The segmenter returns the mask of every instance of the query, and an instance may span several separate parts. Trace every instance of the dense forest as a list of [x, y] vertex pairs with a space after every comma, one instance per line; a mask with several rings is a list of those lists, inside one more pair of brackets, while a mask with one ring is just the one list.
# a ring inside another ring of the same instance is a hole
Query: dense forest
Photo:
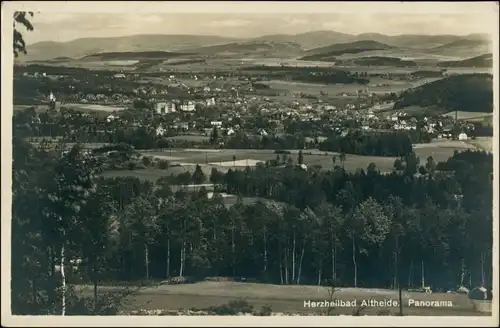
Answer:
[[413, 77], [422, 78], [442, 78], [444, 72], [440, 71], [430, 70], [419, 70], [417, 71], [411, 73], [411, 74]]
[[402, 67], [415, 67], [417, 66], [416, 62], [409, 60], [403, 60], [400, 58], [393, 57], [375, 56], [368, 57], [364, 57], [346, 60], [339, 60], [335, 62], [339, 65], [343, 65], [364, 66], [381, 66]]
[[319, 149], [323, 151], [329, 151], [360, 155], [375, 156], [381, 156], [398, 157], [406, 155], [413, 151], [412, 143], [429, 143], [432, 137], [427, 133], [418, 131], [398, 132], [368, 133], [356, 130], [344, 136], [338, 135], [334, 135], [319, 144]]
[[285, 66], [281, 67], [272, 67], [261, 65], [263, 66], [254, 66], [242, 68], [242, 71], [248, 72], [255, 76], [265, 76], [266, 79], [270, 80], [274, 79], [283, 80], [287, 80], [299, 82], [330, 84], [368, 84], [369, 80], [357, 76], [347, 71], [334, 68], [312, 67], [289, 67]]
[[493, 78], [491, 74], [464, 74], [447, 77], [443, 79], [426, 84], [417, 88], [404, 91], [394, 105], [394, 109], [400, 109], [409, 106], [415, 105], [424, 107], [433, 106], [437, 106], [442, 107], [450, 111], [454, 110], [474, 112], [493, 112]]
[[[332, 279], [337, 286], [394, 287], [398, 280], [406, 287], [426, 285], [438, 289], [490, 284], [492, 268], [492, 154], [469, 151], [455, 154], [448, 162], [437, 164], [430, 158], [421, 166], [413, 153], [398, 159], [393, 174], [381, 175], [374, 164], [351, 175], [338, 166], [327, 172], [312, 169], [308, 171], [292, 166], [281, 168], [259, 166], [254, 169], [231, 170], [226, 174], [214, 170], [208, 179], [218, 184], [220, 191], [240, 195], [237, 204], [228, 208], [217, 191], [211, 199], [203, 189], [190, 193], [175, 188], [164, 178], [154, 184], [134, 178], [96, 178], [100, 164], [91, 155], [81, 152], [77, 146], [67, 153], [41, 151], [15, 137], [13, 152], [12, 281], [12, 304], [14, 313], [61, 313], [61, 306], [68, 313], [79, 313], [78, 304], [89, 302], [90, 313], [102, 313], [101, 296], [82, 301], [72, 294], [71, 284], [89, 282], [96, 286], [107, 281], [116, 282], [186, 277], [196, 280], [209, 276], [243, 277], [265, 283], [290, 284], [323, 284], [326, 279]], [[64, 276], [55, 270], [56, 263], [70, 266]], [[245, 205], [245, 197], [259, 197], [261, 201]], [[82, 262], [76, 271], [70, 268], [76, 258]], [[400, 267], [400, 277], [395, 274], [396, 264]]]

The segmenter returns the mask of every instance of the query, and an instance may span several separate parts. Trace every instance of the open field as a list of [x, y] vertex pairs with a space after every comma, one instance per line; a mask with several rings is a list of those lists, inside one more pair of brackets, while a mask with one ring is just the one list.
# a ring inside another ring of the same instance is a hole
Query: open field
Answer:
[[117, 67], [126, 66], [131, 66], [136, 64], [140, 61], [138, 60], [105, 60], [101, 61], [82, 61], [81, 63], [83, 64], [92, 65], [92, 67], [111, 66], [119, 66]]
[[263, 82], [271, 87], [271, 89], [285, 91], [292, 93], [299, 93], [301, 92], [316, 95], [320, 95], [321, 90], [327, 92], [330, 96], [339, 94], [343, 92], [354, 94], [359, 90], [366, 90], [371, 93], [383, 93], [398, 92], [430, 82], [437, 80], [438, 79], [424, 79], [417, 81], [400, 81], [377, 78], [371, 78], [369, 85], [351, 84], [328, 84], [330, 85], [309, 83], [284, 81], [280, 80], [274, 80], [267, 82]]
[[[329, 300], [328, 289], [320, 286], [289, 286], [252, 283], [230, 282], [201, 282], [192, 284], [172, 285], [161, 285], [153, 287], [144, 287], [135, 295], [130, 297], [126, 309], [162, 309], [205, 308], [211, 306], [224, 304], [236, 299], [245, 299], [257, 309], [265, 305], [270, 305], [274, 311], [303, 313], [313, 311], [317, 313], [326, 310], [325, 308], [312, 308], [304, 307], [304, 301], [308, 300], [315, 301]], [[472, 302], [464, 295], [456, 294], [434, 293], [429, 295], [421, 293], [411, 293], [404, 291], [403, 296], [404, 315], [484, 315], [474, 310]], [[384, 289], [342, 288], [334, 293], [334, 300], [352, 301], [356, 300], [356, 307], [360, 306], [363, 300], [387, 300], [398, 301], [397, 291]], [[418, 307], [409, 305], [410, 300], [419, 301], [451, 301], [452, 307]], [[382, 310], [388, 310], [392, 313], [398, 313], [399, 307], [368, 307], [361, 313], [373, 316]], [[337, 307], [332, 313], [339, 314], [352, 314], [354, 307]], [[103, 287], [99, 288], [101, 292], [118, 290], [119, 287]], [[78, 289], [90, 294], [93, 290], [89, 287], [77, 286]]]
[[420, 163], [423, 164], [428, 157], [432, 156], [435, 162], [445, 161], [452, 156], [455, 150], [462, 151], [468, 149], [474, 149], [475, 147], [463, 141], [453, 140], [448, 140], [435, 140], [429, 144], [417, 144], [413, 145], [414, 151], [420, 159]]
[[246, 160], [227, 161], [211, 163], [208, 164], [213, 165], [218, 165], [222, 167], [245, 167], [249, 166], [252, 167], [257, 166], [258, 163], [263, 161], [261, 161], [252, 159], [244, 159]]
[[[232, 149], [214, 150], [189, 150], [173, 149], [162, 151], [141, 151], [142, 155], [170, 161], [172, 166], [164, 170], [153, 168], [149, 168], [133, 170], [104, 171], [103, 176], [130, 176], [155, 181], [163, 176], [176, 175], [187, 171], [194, 172], [197, 163], [208, 177], [214, 167], [225, 173], [230, 169], [241, 169], [247, 166], [254, 166], [259, 162], [275, 159], [277, 155], [271, 150]], [[453, 155], [454, 150], [463, 150], [475, 147], [469, 143], [460, 141], [436, 140], [429, 144], [414, 144], [414, 151], [423, 163], [431, 155], [436, 162], [445, 161]], [[366, 169], [369, 164], [373, 162], [381, 172], [392, 172], [395, 157], [364, 156], [346, 154], [345, 162], [341, 163], [337, 156], [336, 165], [344, 166], [347, 171], [353, 172], [361, 168]], [[308, 166], [320, 165], [324, 169], [331, 169], [333, 165], [332, 156], [336, 153], [314, 150], [303, 150], [304, 163]], [[298, 150], [291, 150], [290, 155], [296, 163]], [[237, 157], [233, 164], [233, 155]]]
[[471, 120], [484, 119], [484, 118], [489, 116], [493, 116], [493, 113], [481, 112], [474, 112], [458, 111], [456, 112], [454, 111], [443, 114], [442, 116], [446, 116], [454, 118], [456, 114], [459, 120]]
[[391, 109], [383, 111], [384, 116], [385, 115], [389, 115], [394, 112], [398, 112], [405, 113], [411, 116], [412, 115], [427, 115], [431, 116], [438, 115], [443, 115], [449, 111], [450, 110], [443, 107], [434, 105], [432, 106], [427, 106], [427, 107], [416, 105], [410, 105], [412, 106], [407, 106], [402, 108], [396, 109]]
[[[255, 166], [257, 162], [275, 159], [278, 155], [272, 150], [233, 149], [225, 149], [216, 151], [206, 151], [202, 150], [196, 151], [177, 150], [167, 151], [145, 151], [141, 154], [148, 156], [154, 156], [158, 155], [165, 156], [171, 156], [183, 159], [178, 161], [185, 165], [188, 163], [201, 165], [206, 164], [219, 168], [231, 168], [233, 163], [233, 155], [236, 156], [237, 167], [246, 166], [248, 161], [248, 166]], [[354, 171], [358, 168], [366, 168], [371, 162], [375, 162], [381, 170], [391, 170], [395, 158], [387, 157], [388, 158], [372, 156], [347, 155], [344, 165], [346, 169]], [[329, 152], [322, 152], [315, 150], [303, 150], [304, 163], [309, 166], [320, 165], [326, 169], [333, 167], [332, 156], [335, 153]], [[291, 150], [291, 155], [296, 163], [298, 150]], [[337, 164], [341, 165], [340, 161], [337, 158]], [[177, 160], [172, 162], [176, 164]], [[222, 162], [223, 165], [217, 164]]]
[[476, 139], [472, 140], [468, 140], [468, 143], [474, 146], [479, 149], [490, 152], [494, 151], [493, 150], [493, 137], [477, 137]]
[[[196, 151], [177, 150], [156, 152], [147, 151], [141, 152], [145, 155], [166, 155], [181, 158], [183, 163], [203, 164], [212, 163], [217, 167], [216, 163], [225, 162], [232, 163], [234, 154], [239, 164], [243, 165], [248, 158], [248, 166], [255, 165], [257, 161], [263, 161], [275, 159], [277, 154], [272, 150], [232, 149], [227, 149], [206, 151], [201, 149]], [[452, 156], [455, 149], [464, 149], [472, 147], [461, 141], [440, 140], [436, 140], [431, 143], [414, 145], [415, 151], [419, 157], [432, 155], [436, 161], [443, 161]], [[391, 171], [395, 158], [393, 157], [367, 156], [351, 155], [347, 154], [344, 164], [346, 170], [353, 171], [359, 168], [365, 168], [373, 161], [381, 171]], [[304, 163], [309, 166], [320, 165], [326, 169], [331, 168], [333, 164], [332, 158], [333, 152], [324, 152], [317, 150], [303, 150]], [[290, 155], [296, 161], [298, 150], [290, 150]], [[337, 157], [336, 165], [342, 165]]]
[[78, 104], [62, 104], [61, 107], [65, 107], [69, 109], [79, 110], [90, 111], [101, 111], [108, 112], [121, 111], [127, 109], [127, 107], [123, 106], [104, 105], [98, 104], [80, 104], [76, 103]]

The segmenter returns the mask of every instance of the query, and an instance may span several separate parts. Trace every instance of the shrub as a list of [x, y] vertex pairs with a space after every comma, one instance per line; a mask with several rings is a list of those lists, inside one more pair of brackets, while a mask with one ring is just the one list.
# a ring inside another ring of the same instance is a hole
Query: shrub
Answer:
[[168, 161], [164, 160], [160, 160], [158, 163], [158, 167], [163, 170], [168, 168], [169, 166], [169, 165]]
[[272, 312], [272, 307], [268, 305], [263, 305], [257, 315], [262, 316], [271, 316]]
[[216, 315], [236, 315], [239, 313], [252, 313], [253, 311], [253, 306], [248, 303], [247, 301], [243, 300], [233, 300], [226, 304], [218, 306], [213, 306], [209, 308], [209, 311], [215, 314]]
[[218, 306], [213, 306], [209, 308], [209, 312], [210, 312], [216, 315], [237, 315], [237, 312], [233, 309], [227, 305], [222, 305]]
[[142, 157], [142, 162], [146, 167], [151, 165], [152, 163], [152, 158], [147, 156], [143, 156], [145, 157]]
[[232, 308], [236, 310], [238, 311], [236, 312], [248, 313], [252, 313], [253, 309], [253, 306], [246, 301], [239, 299], [241, 300], [236, 300], [230, 301], [228, 305]]

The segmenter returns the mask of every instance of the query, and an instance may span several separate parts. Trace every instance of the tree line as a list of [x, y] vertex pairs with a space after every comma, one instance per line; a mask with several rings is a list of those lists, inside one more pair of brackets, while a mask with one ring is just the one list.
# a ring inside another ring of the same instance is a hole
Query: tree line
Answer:
[[329, 137], [324, 141], [319, 144], [319, 150], [326, 151], [341, 152], [351, 154], [361, 155], [398, 157], [406, 155], [413, 152], [413, 148], [412, 143], [427, 143], [431, 141], [431, 136], [427, 133], [421, 131], [403, 132], [372, 132], [368, 133], [359, 131], [354, 131], [344, 135], [333, 135]]

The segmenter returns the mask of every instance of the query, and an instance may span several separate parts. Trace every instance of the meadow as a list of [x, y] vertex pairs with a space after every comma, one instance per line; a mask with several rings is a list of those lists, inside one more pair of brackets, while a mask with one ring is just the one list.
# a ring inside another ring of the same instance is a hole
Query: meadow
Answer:
[[359, 90], [366, 90], [371, 93], [383, 93], [400, 92], [435, 80], [437, 79], [424, 79], [417, 81], [401, 81], [378, 78], [370, 78], [370, 82], [367, 86], [356, 84], [331, 84], [327, 85], [323, 84], [296, 82], [277, 80], [273, 80], [262, 83], [269, 85], [271, 89], [288, 92], [292, 94], [302, 92], [307, 94], [320, 95], [321, 91], [327, 92], [329, 96], [337, 96], [341, 93], [345, 92], [349, 94], [354, 94]]
[[79, 103], [71, 104], [67, 103], [69, 104], [63, 104], [60, 106], [70, 109], [86, 111], [99, 111], [108, 112], [121, 111], [127, 109], [127, 107], [123, 106], [104, 105], [100, 104], [85, 104]]
[[469, 140], [468, 143], [474, 146], [479, 149], [490, 152], [494, 151], [493, 150], [493, 137], [475, 137], [477, 138], [473, 140]]
[[[149, 167], [142, 169], [107, 171], [101, 174], [105, 176], [128, 176], [155, 181], [163, 176], [176, 175], [187, 171], [194, 172], [197, 163], [208, 178], [213, 168], [226, 173], [229, 169], [242, 169], [247, 166], [255, 166], [259, 162], [275, 159], [278, 155], [272, 150], [230, 149], [215, 150], [171, 149], [173, 150], [140, 151], [143, 156], [150, 156], [169, 161], [171, 165], [166, 169]], [[472, 144], [460, 141], [437, 140], [429, 144], [415, 144], [413, 149], [423, 164], [430, 155], [436, 162], [445, 161], [452, 156], [455, 150], [464, 150], [468, 148], [475, 148]], [[347, 154], [343, 164], [337, 155], [335, 165], [343, 166], [347, 171], [354, 172], [358, 169], [366, 169], [370, 163], [375, 163], [378, 170], [384, 173], [392, 171], [396, 157], [361, 156]], [[304, 163], [309, 167], [320, 165], [322, 169], [327, 170], [333, 168], [333, 154], [339, 155], [332, 152], [323, 152], [316, 150], [303, 150]], [[291, 150], [288, 156], [293, 158], [295, 164], [297, 162], [298, 150]], [[236, 157], [233, 163], [233, 156]]]
[[[267, 304], [276, 312], [315, 313], [326, 312], [326, 308], [313, 308], [304, 306], [304, 300], [318, 301], [329, 300], [329, 289], [322, 286], [288, 285], [278, 285], [235, 282], [212, 282], [204, 281], [199, 283], [175, 285], [159, 285], [151, 287], [143, 287], [136, 295], [130, 296], [125, 307], [130, 310], [145, 309], [175, 309], [206, 308], [212, 306], [226, 304], [231, 300], [244, 299], [257, 309]], [[404, 315], [482, 315], [475, 311], [473, 304], [466, 295], [458, 294], [436, 293], [430, 294], [408, 292], [404, 291], [403, 296]], [[348, 301], [356, 300], [356, 307], [336, 307], [331, 313], [348, 315], [361, 306], [362, 300], [387, 300], [398, 301], [398, 295], [396, 290], [383, 289], [341, 288], [334, 293], [333, 299]], [[452, 301], [452, 307], [421, 307], [409, 306], [409, 299], [417, 301]], [[398, 313], [399, 307], [367, 307], [362, 311], [362, 315], [375, 315], [385, 310], [392, 314]], [[114, 291], [121, 287], [109, 287], [101, 286], [99, 292]], [[92, 289], [86, 286], [77, 286], [78, 289], [90, 294]]]
[[473, 120], [484, 119], [484, 118], [489, 116], [493, 116], [493, 113], [481, 112], [472, 112], [460, 111], [454, 112], [456, 111], [452, 111], [444, 114], [442, 115], [454, 118], [456, 114], [459, 120]]

